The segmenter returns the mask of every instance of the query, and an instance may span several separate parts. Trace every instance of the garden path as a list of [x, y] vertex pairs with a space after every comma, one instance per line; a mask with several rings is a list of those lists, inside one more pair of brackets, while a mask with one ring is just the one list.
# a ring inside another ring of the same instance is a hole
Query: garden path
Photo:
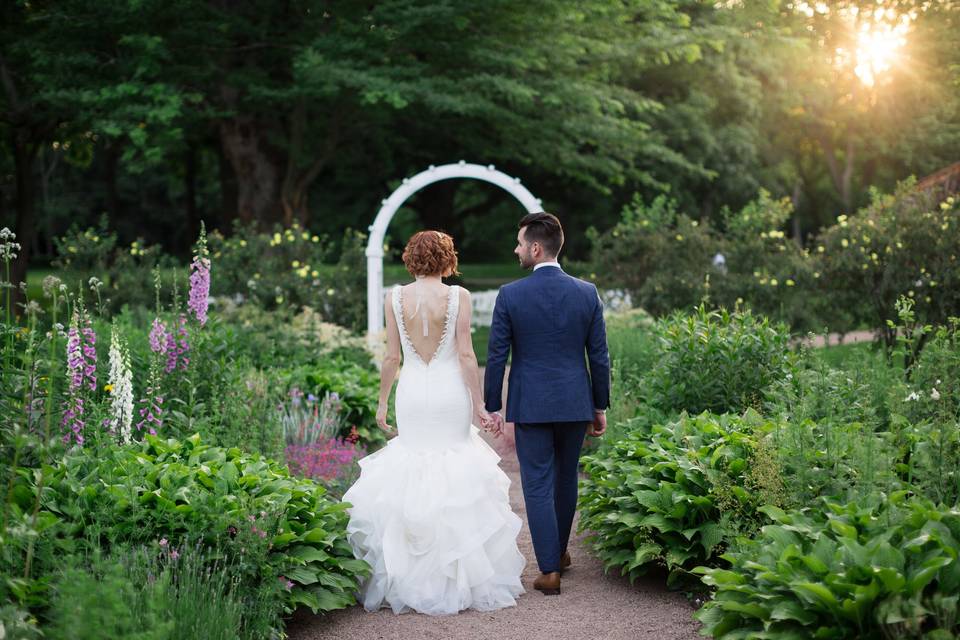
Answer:
[[521, 551], [528, 560], [522, 579], [527, 592], [519, 597], [517, 606], [491, 612], [465, 611], [457, 615], [434, 617], [418, 614], [395, 615], [387, 608], [371, 614], [358, 605], [319, 617], [302, 608], [290, 621], [287, 629], [291, 640], [357, 639], [413, 640], [490, 639], [501, 640], [547, 638], [554, 640], [693, 640], [700, 637], [697, 632], [699, 625], [692, 617], [695, 608], [679, 593], [667, 591], [664, 575], [652, 575], [638, 579], [633, 585], [615, 571], [605, 576], [600, 562], [589, 551], [580, 535], [573, 534], [570, 544], [573, 565], [564, 575], [562, 593], [558, 596], [544, 596], [532, 588], [532, 582], [538, 573], [526, 518], [519, 477], [519, 467], [511, 438], [496, 439], [483, 435], [502, 457], [501, 466], [511, 479], [510, 497], [512, 507], [524, 521], [518, 540]]

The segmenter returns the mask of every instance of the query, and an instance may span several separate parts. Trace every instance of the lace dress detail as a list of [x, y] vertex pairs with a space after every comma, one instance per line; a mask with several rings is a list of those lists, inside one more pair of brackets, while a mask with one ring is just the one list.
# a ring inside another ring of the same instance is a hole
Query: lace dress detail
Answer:
[[459, 307], [459, 288], [456, 284], [449, 287], [444, 325], [439, 342], [429, 361], [424, 361], [421, 355], [416, 350], [409, 336], [403, 314], [402, 299], [402, 285], [396, 285], [393, 290], [392, 304], [397, 323], [405, 358], [408, 356], [426, 366], [436, 361], [443, 351], [451, 336], [455, 334], [455, 321], [458, 315]]
[[401, 288], [392, 291], [392, 304], [405, 357], [396, 391], [396, 418], [398, 433], [386, 446], [360, 460], [361, 476], [342, 497], [350, 505], [347, 536], [355, 555], [370, 564], [373, 573], [361, 583], [357, 599], [371, 612], [387, 606], [397, 613], [413, 611], [434, 615], [452, 614], [468, 608], [486, 611], [516, 605], [516, 597], [525, 592], [519, 579], [526, 562], [516, 543], [522, 520], [509, 507], [509, 477], [498, 467], [500, 457], [480, 436], [477, 427], [471, 424], [472, 404], [454, 347], [459, 303], [459, 286], [449, 288], [444, 328], [431, 360], [426, 363], [414, 349], [403, 320]]

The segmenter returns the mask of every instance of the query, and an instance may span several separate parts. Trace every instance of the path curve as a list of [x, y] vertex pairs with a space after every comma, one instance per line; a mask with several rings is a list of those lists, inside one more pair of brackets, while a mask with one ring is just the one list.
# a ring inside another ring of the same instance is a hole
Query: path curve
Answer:
[[572, 535], [569, 548], [574, 565], [564, 574], [561, 596], [544, 596], [532, 588], [532, 582], [538, 574], [523, 503], [518, 464], [512, 438], [495, 439], [482, 434], [501, 456], [501, 467], [511, 479], [510, 496], [512, 509], [524, 520], [517, 544], [528, 561], [522, 579], [527, 592], [519, 597], [517, 606], [492, 612], [464, 611], [457, 615], [434, 617], [413, 613], [396, 615], [388, 608], [370, 614], [358, 605], [317, 617], [301, 607], [286, 627], [291, 640], [375, 639], [394, 640], [514, 640], [535, 640], [541, 638], [553, 640], [693, 640], [698, 638], [699, 624], [692, 617], [695, 608], [682, 594], [668, 591], [665, 586], [665, 575], [652, 575], [638, 579], [633, 585], [614, 571], [604, 576], [601, 563], [589, 551], [581, 535]]

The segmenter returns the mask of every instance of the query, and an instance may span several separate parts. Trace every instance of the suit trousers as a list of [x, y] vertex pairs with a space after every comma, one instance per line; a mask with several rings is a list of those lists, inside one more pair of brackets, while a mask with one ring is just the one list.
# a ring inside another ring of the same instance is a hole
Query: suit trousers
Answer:
[[566, 551], [577, 503], [579, 458], [589, 422], [547, 422], [543, 423], [516, 423], [515, 428], [515, 439], [527, 516], [536, 557], [541, 573], [559, 572], [561, 555]]

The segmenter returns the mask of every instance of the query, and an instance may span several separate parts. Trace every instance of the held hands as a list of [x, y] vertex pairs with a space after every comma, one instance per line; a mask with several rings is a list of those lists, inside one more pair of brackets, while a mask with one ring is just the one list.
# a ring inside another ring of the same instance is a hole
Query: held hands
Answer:
[[587, 435], [594, 437], [600, 437], [605, 433], [607, 424], [605, 412], [594, 412], [594, 419], [592, 423], [588, 428]]

